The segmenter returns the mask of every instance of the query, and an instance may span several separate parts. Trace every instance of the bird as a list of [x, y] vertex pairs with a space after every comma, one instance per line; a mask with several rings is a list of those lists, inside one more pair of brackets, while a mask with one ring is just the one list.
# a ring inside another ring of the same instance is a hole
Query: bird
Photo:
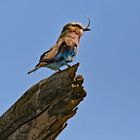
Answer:
[[67, 65], [65, 66], [71, 67], [68, 63], [72, 62], [74, 61], [77, 54], [80, 41], [81, 36], [82, 38], [83, 32], [90, 31], [91, 29], [89, 28], [90, 24], [90, 20], [88, 17], [88, 23], [86, 27], [84, 27], [81, 23], [77, 22], [74, 22], [68, 23], [64, 26], [58, 39], [54, 45], [47, 51], [42, 54], [40, 58], [39, 63], [32, 69], [27, 73], [29, 74], [39, 69], [39, 68], [46, 67], [52, 69], [50, 70], [58, 71], [56, 70], [61, 71], [60, 67]]

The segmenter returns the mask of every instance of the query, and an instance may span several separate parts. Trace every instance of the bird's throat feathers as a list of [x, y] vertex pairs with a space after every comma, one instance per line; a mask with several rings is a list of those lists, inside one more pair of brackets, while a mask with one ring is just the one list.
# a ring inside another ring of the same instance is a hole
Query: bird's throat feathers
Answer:
[[66, 30], [62, 32], [57, 42], [60, 40], [62, 40], [66, 42], [66, 44], [71, 46], [72, 44], [72, 46], [76, 44], [78, 47], [80, 39], [83, 33], [83, 31], [78, 29], [76, 30]]

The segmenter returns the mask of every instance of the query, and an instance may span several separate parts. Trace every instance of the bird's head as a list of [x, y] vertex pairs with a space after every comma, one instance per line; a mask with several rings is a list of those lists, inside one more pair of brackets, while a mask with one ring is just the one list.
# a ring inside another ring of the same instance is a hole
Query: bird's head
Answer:
[[88, 23], [86, 27], [85, 27], [80, 23], [74, 22], [66, 24], [63, 28], [62, 33], [61, 31], [62, 34], [65, 33], [75, 32], [77, 35], [82, 36], [83, 32], [88, 31], [90, 31], [90, 27], [89, 29], [90, 24], [90, 20], [88, 17]]

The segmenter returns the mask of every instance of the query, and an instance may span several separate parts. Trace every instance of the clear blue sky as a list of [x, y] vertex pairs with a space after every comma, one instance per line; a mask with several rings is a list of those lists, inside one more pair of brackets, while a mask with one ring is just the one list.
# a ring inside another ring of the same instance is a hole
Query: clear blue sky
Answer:
[[78, 114], [68, 122], [68, 126], [59, 137], [58, 140], [140, 140], [140, 1], [138, 0], [58, 0], [60, 1], [53, 0], [49, 1], [45, 0], [1, 0], [0, 3], [0, 82], [0, 114], [6, 111], [28, 88], [40, 80], [53, 74], [54, 72], [48, 69], [42, 69], [30, 75], [25, 74], [38, 62], [40, 55], [54, 44], [58, 37], [64, 25], [69, 22], [77, 21], [83, 23], [84, 25], [88, 22], [86, 18], [88, 15], [91, 19], [91, 27], [92, 31], [85, 33], [81, 40], [80, 44], [79, 53], [76, 59], [75, 63], [80, 61], [81, 64], [78, 70], [78, 74], [82, 74], [85, 78], [84, 86], [88, 94], [84, 101], [79, 106]]

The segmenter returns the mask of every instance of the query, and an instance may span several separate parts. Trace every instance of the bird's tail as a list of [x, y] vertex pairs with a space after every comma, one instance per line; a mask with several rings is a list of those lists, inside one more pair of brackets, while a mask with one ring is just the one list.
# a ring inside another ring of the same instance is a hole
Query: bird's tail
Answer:
[[34, 68], [27, 73], [28, 74], [30, 74], [40, 68], [38, 67], [36, 67]]

